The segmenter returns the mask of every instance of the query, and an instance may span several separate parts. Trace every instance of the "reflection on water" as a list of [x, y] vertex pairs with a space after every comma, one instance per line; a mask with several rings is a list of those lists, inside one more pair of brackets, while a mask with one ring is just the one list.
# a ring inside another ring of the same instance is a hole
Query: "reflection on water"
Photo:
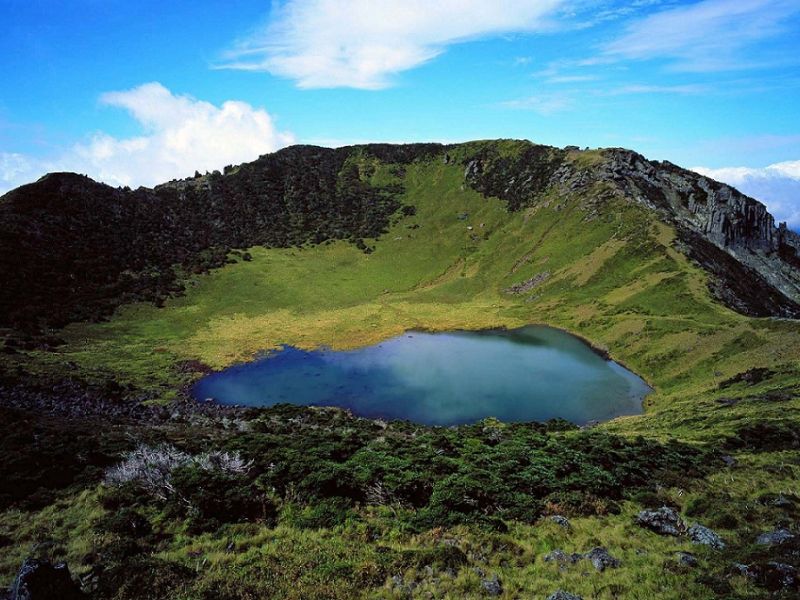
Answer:
[[434, 425], [471, 423], [491, 415], [503, 421], [542, 421], [559, 417], [578, 424], [641, 412], [642, 399], [651, 390], [639, 377], [614, 362], [602, 358], [578, 338], [564, 332], [543, 326], [531, 326], [513, 330], [434, 333], [410, 332], [372, 346], [346, 351], [319, 350], [305, 351], [288, 346], [264, 358], [206, 376], [193, 387], [193, 396], [198, 399], [213, 398], [222, 403], [267, 407], [279, 403], [343, 407], [362, 417], [405, 420]]

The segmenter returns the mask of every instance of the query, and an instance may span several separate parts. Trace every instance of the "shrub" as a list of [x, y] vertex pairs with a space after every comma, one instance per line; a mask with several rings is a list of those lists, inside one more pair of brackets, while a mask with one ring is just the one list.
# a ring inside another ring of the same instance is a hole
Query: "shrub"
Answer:
[[137, 485], [160, 500], [166, 500], [177, 492], [172, 482], [174, 472], [180, 468], [193, 465], [204, 471], [210, 472], [215, 471], [228, 474], [243, 474], [249, 471], [253, 463], [245, 461], [238, 453], [221, 452], [216, 451], [193, 456], [168, 445], [153, 447], [141, 444], [134, 450], [126, 454], [124, 460], [106, 471], [105, 484], [119, 487], [125, 484], [132, 483]]

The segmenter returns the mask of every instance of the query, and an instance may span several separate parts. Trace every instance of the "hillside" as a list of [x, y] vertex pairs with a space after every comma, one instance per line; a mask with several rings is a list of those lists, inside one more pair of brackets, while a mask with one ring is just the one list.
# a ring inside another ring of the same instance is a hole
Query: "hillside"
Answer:
[[[775, 223], [763, 205], [718, 182], [623, 149], [578, 151], [504, 140], [453, 145], [370, 145], [336, 149], [298, 146], [219, 172], [140, 190], [115, 189], [74, 174], [52, 174], [0, 197], [0, 326], [5, 337], [0, 398], [5, 423], [2, 470], [10, 489], [2, 497], [3, 580], [9, 582], [34, 543], [85, 577], [95, 598], [136, 598], [145, 577], [154, 597], [198, 598], [311, 597], [478, 597], [496, 595], [543, 598], [560, 588], [587, 598], [792, 597], [798, 577], [786, 583], [771, 562], [797, 568], [800, 461], [800, 236]], [[451, 429], [368, 422], [330, 410], [277, 408], [253, 412], [196, 405], [185, 398], [185, 386], [210, 368], [219, 369], [281, 345], [344, 348], [373, 343], [409, 329], [512, 327], [531, 323], [555, 325], [583, 337], [640, 375], [655, 389], [642, 416], [620, 418], [583, 431], [564, 424], [510, 425], [492, 421]], [[184, 466], [180, 500], [154, 501], [132, 486], [110, 491], [102, 472], [139, 444], [170, 443], [186, 454], [234, 450], [253, 463], [249, 472], [228, 477]], [[686, 536], [660, 536], [635, 523], [640, 510], [674, 506], [685, 521], [708, 525], [727, 542], [724, 549], [692, 544]], [[584, 553], [603, 547], [621, 563], [595, 572], [590, 561], [544, 559], [551, 552]], [[780, 528], [795, 532], [793, 540], [773, 545], [755, 544], [757, 535]], [[698, 564], [686, 564], [679, 552], [691, 552]], [[568, 516], [569, 529], [547, 517]]]

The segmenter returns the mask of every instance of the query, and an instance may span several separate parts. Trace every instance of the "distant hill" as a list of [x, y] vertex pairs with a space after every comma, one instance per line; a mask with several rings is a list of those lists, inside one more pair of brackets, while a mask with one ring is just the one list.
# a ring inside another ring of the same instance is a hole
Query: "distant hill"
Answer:
[[[287, 247], [347, 239], [369, 253], [368, 241], [383, 234], [394, 219], [414, 213], [414, 205], [403, 199], [405, 166], [419, 161], [443, 161], [464, 168], [464, 185], [505, 202], [510, 213], [531, 209], [553, 195], [583, 197], [587, 229], [619, 199], [645, 207], [655, 219], [676, 229], [676, 248], [707, 270], [713, 295], [732, 309], [751, 316], [800, 317], [800, 236], [775, 223], [765, 206], [735, 189], [669, 163], [649, 161], [635, 152], [616, 148], [593, 151], [554, 148], [523, 141], [498, 140], [458, 144], [367, 145], [333, 149], [297, 145], [220, 172], [169, 182], [151, 189], [114, 188], [73, 173], [53, 173], [0, 197], [0, 326], [32, 332], [77, 321], [102, 319], [123, 303], [143, 300], [158, 303], [182, 290], [182, 276], [225, 265], [230, 251], [254, 246]], [[373, 178], [375, 164], [392, 165], [393, 179], [380, 182]]]

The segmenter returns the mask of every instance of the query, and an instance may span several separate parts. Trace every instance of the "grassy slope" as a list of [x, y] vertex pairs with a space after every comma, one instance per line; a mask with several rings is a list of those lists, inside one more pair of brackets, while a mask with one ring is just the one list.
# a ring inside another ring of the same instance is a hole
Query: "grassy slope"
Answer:
[[[26, 356], [25, 365], [43, 369], [75, 369], [84, 374], [108, 375], [155, 389], [166, 399], [185, 378], [174, 369], [175, 361], [196, 358], [218, 369], [278, 345], [350, 347], [370, 343], [412, 328], [474, 328], [542, 323], [563, 327], [592, 341], [648, 380], [655, 389], [644, 416], [621, 418], [601, 426], [617, 432], [704, 441], [721, 437], [746, 420], [800, 419], [800, 399], [770, 403], [745, 401], [726, 408], [715, 402], [719, 382], [751, 367], [769, 367], [781, 373], [760, 388], [731, 387], [725, 396], [745, 396], [766, 388], [793, 386], [800, 382], [800, 323], [749, 319], [716, 304], [707, 293], [706, 275], [671, 247], [673, 232], [640, 208], [618, 200], [598, 213], [587, 199], [551, 197], [527, 211], [510, 215], [499, 200], [485, 199], [464, 185], [461, 168], [438, 161], [409, 166], [405, 178], [407, 202], [417, 207], [417, 215], [402, 219], [365, 254], [345, 242], [299, 249], [252, 249], [252, 262], [240, 262], [194, 280], [186, 296], [169, 302], [163, 310], [144, 305], [125, 307], [108, 323], [70, 326], [62, 335], [69, 344], [59, 353]], [[577, 520], [574, 533], [567, 535], [554, 526], [519, 526], [500, 537], [464, 529], [455, 533], [487, 556], [484, 571], [501, 575], [508, 594], [542, 595], [561, 587], [590, 598], [653, 598], [706, 597], [709, 592], [662, 566], [685, 543], [656, 537], [631, 524], [632, 505], [620, 516]], [[256, 573], [286, 597], [302, 597], [312, 589], [323, 595], [349, 597], [358, 586], [354, 571], [367, 573], [380, 555], [356, 525], [334, 533], [243, 526], [232, 528], [230, 536], [247, 549], [234, 557], [223, 552], [223, 540], [177, 537], [170, 555], [192, 565], [191, 550], [201, 550], [209, 559], [205, 578], [252, 581]], [[765, 462], [789, 464], [793, 455], [740, 455], [741, 469], [712, 477], [698, 490], [667, 490], [677, 500], [729, 492], [744, 503], [766, 491], [797, 491], [798, 467], [764, 475]], [[547, 549], [586, 550], [601, 544], [623, 559], [623, 568], [595, 577], [584, 577], [580, 566], [561, 572], [540, 560]], [[451, 598], [479, 595], [478, 575], [466, 568], [456, 576], [425, 586]], [[36, 538], [35, 527], [20, 527], [26, 516], [8, 512], [0, 521], [21, 542]], [[436, 540], [389, 532], [388, 543], [395, 548], [431, 546]], [[503, 290], [546, 271], [550, 278], [526, 294], [514, 295]], [[64, 512], [97, 510], [86, 495]], [[2, 560], [2, 572], [8, 576], [25, 548]], [[61, 534], [79, 549], [87, 542], [71, 529]], [[392, 178], [381, 165], [372, 177], [385, 181]], [[373, 515], [378, 527], [386, 527], [387, 516]], [[48, 515], [40, 515], [33, 523], [48, 523]], [[575, 160], [593, 160], [588, 153]]]

